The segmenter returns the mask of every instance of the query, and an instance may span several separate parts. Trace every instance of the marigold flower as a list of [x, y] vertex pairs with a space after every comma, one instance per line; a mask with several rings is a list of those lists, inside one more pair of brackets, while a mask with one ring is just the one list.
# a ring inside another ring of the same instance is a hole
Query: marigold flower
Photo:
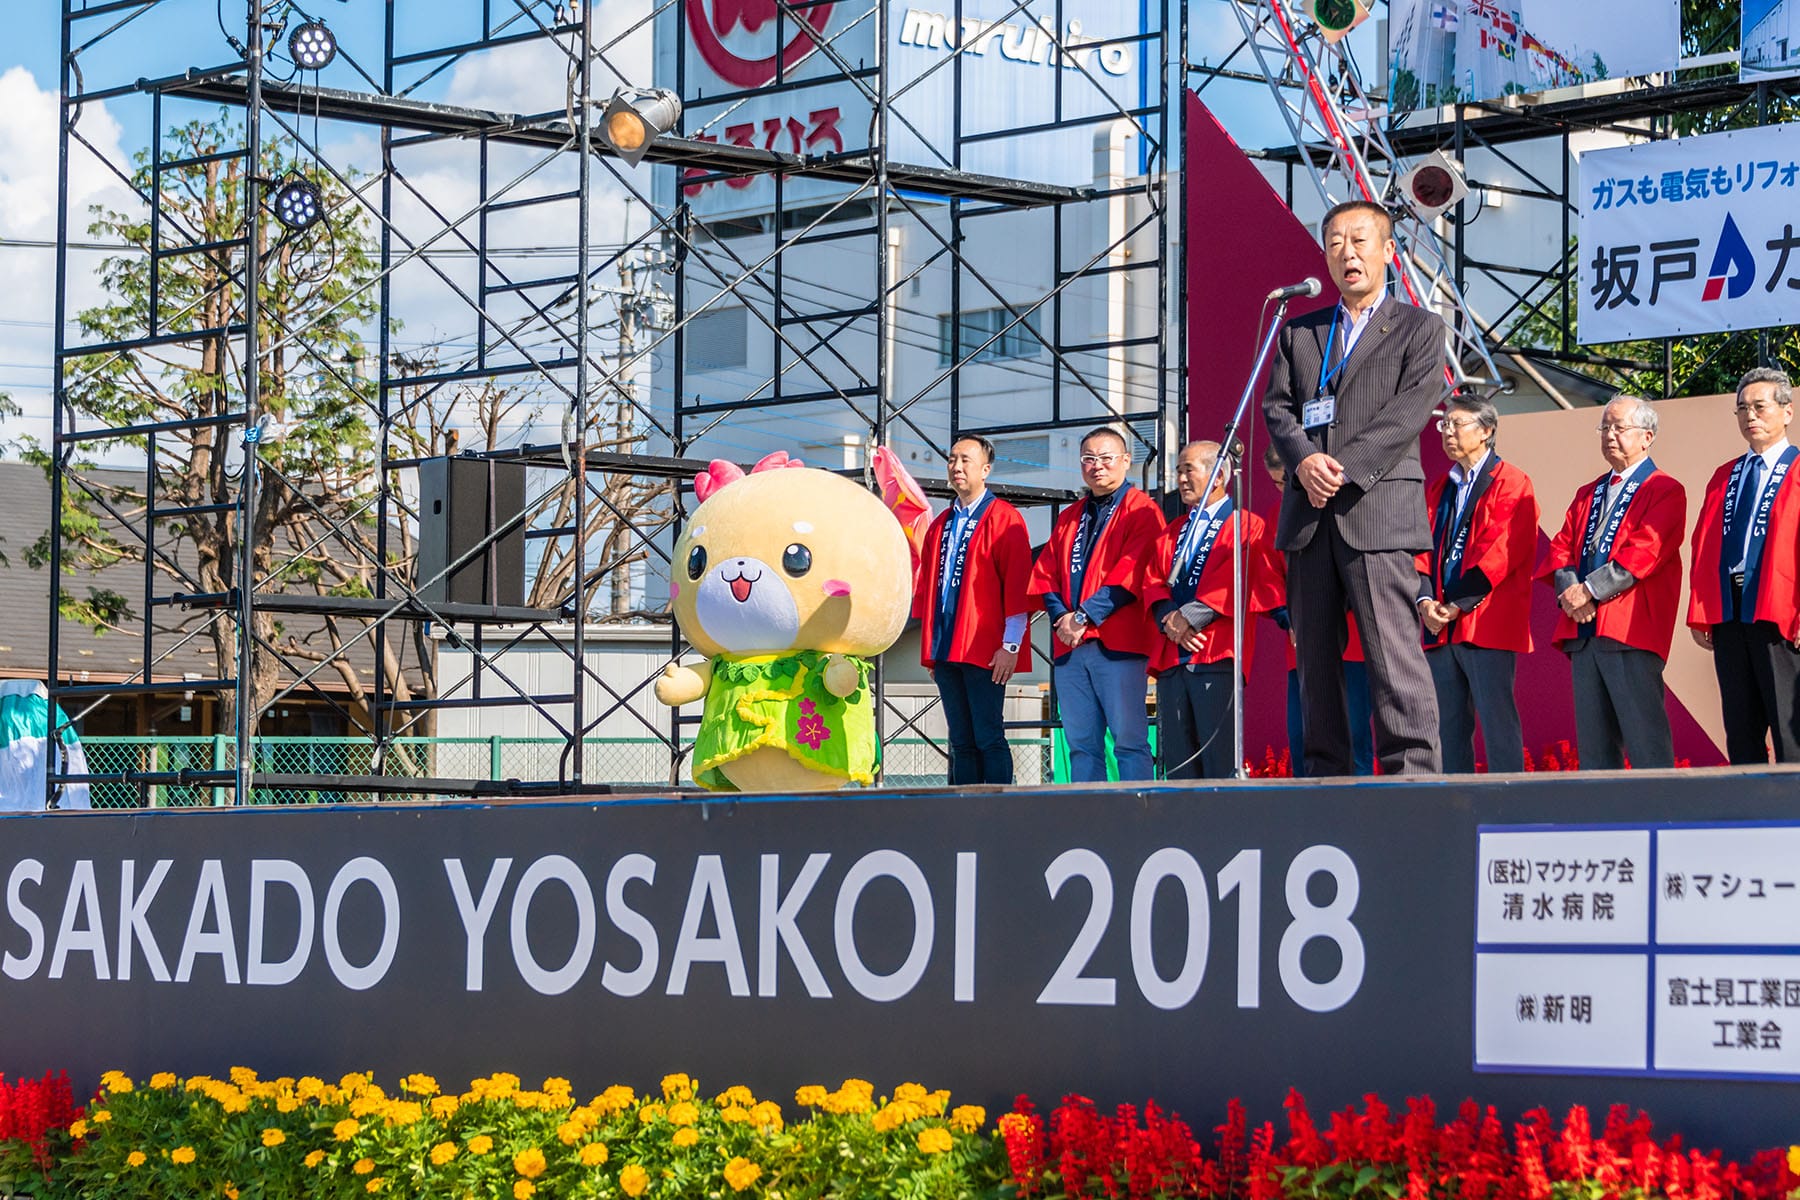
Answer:
[[126, 1162], [127, 1166], [131, 1168], [135, 1168], [143, 1166], [147, 1160], [147, 1156], [142, 1150], [133, 1150], [127, 1155]]
[[779, 1105], [772, 1101], [762, 1101], [752, 1107], [749, 1114], [751, 1123], [761, 1128], [778, 1131], [784, 1127]]
[[662, 1104], [653, 1102], [643, 1105], [638, 1112], [638, 1117], [641, 1123], [649, 1123], [664, 1116], [666, 1112]]
[[951, 1094], [948, 1090], [940, 1090], [931, 1093], [925, 1098], [924, 1105], [928, 1114], [934, 1116], [941, 1116], [947, 1107]]
[[720, 1115], [722, 1121], [729, 1124], [742, 1123], [748, 1123], [750, 1119], [750, 1111], [739, 1105], [734, 1104], [723, 1109]]
[[635, 1093], [631, 1087], [615, 1084], [607, 1088], [597, 1100], [604, 1102], [605, 1106], [613, 1112], [620, 1112], [635, 1102]]
[[699, 1139], [698, 1131], [691, 1127], [683, 1127], [676, 1130], [671, 1140], [673, 1145], [678, 1148], [687, 1148], [696, 1144]]
[[89, 1125], [85, 1119], [78, 1119], [69, 1124], [68, 1131], [71, 1137], [77, 1139], [84, 1138], [88, 1131]]
[[326, 1152], [321, 1149], [315, 1149], [307, 1154], [303, 1161], [305, 1166], [310, 1169], [315, 1168], [326, 1158]]
[[439, 1095], [433, 1097], [429, 1102], [429, 1110], [432, 1116], [440, 1120], [446, 1119], [454, 1114], [460, 1106], [460, 1101], [458, 1097], [453, 1095]]
[[889, 1104], [884, 1106], [873, 1115], [870, 1124], [877, 1133], [888, 1133], [899, 1127], [907, 1121], [904, 1105]]
[[300, 1105], [301, 1101], [294, 1094], [283, 1092], [277, 1099], [276, 1108], [279, 1113], [286, 1114], [295, 1111]]
[[1790, 1173], [1800, 1176], [1800, 1145], [1793, 1145], [1789, 1148], [1787, 1160]]
[[261, 1144], [268, 1149], [282, 1145], [286, 1140], [285, 1132], [278, 1128], [271, 1127], [263, 1130], [261, 1134]]
[[492, 1150], [493, 1141], [490, 1136], [484, 1134], [475, 1136], [469, 1139], [467, 1146], [470, 1153], [477, 1156], [485, 1155]]
[[443, 1166], [455, 1158], [458, 1152], [458, 1148], [454, 1142], [446, 1141], [434, 1145], [429, 1153], [430, 1162], [435, 1166]]
[[974, 1134], [986, 1123], [986, 1113], [984, 1107], [972, 1105], [964, 1105], [956, 1108], [951, 1115], [950, 1122], [952, 1127], [965, 1134]]
[[171, 1161], [178, 1165], [185, 1165], [193, 1163], [197, 1157], [193, 1147], [184, 1145], [173, 1150], [170, 1154]]
[[228, 1076], [233, 1083], [241, 1088], [257, 1081], [257, 1073], [250, 1068], [239, 1066], [232, 1066], [228, 1072]]
[[647, 1171], [640, 1165], [633, 1163], [627, 1165], [620, 1173], [619, 1181], [621, 1189], [629, 1197], [635, 1198], [640, 1196], [647, 1190], [650, 1180]]
[[346, 1118], [336, 1123], [333, 1128], [333, 1135], [336, 1141], [347, 1141], [356, 1136], [362, 1127], [357, 1120]]
[[742, 1191], [751, 1186], [762, 1173], [762, 1168], [742, 1156], [732, 1158], [724, 1168], [724, 1179], [734, 1191]]
[[352, 1169], [353, 1173], [360, 1175], [366, 1175], [373, 1172], [375, 1165], [374, 1161], [367, 1156], [358, 1160], [353, 1164]]
[[337, 1086], [343, 1091], [352, 1093], [357, 1092], [366, 1086], [370, 1081], [370, 1076], [363, 1073], [347, 1073], [341, 1077]]
[[722, 1108], [737, 1106], [748, 1108], [756, 1103], [754, 1095], [746, 1086], [739, 1084], [728, 1088], [715, 1099], [715, 1103]]
[[179, 1077], [171, 1072], [160, 1072], [152, 1075], [149, 1081], [149, 1086], [154, 1089], [165, 1089], [175, 1086], [179, 1081]]
[[535, 1185], [528, 1180], [522, 1179], [515, 1181], [512, 1192], [516, 1200], [528, 1200], [536, 1191]]
[[950, 1150], [955, 1142], [949, 1130], [939, 1127], [933, 1127], [920, 1131], [918, 1138], [918, 1146], [921, 1152], [927, 1154], [941, 1153]]
[[375, 1177], [367, 1181], [365, 1185], [365, 1191], [369, 1193], [377, 1193], [384, 1187], [385, 1181], [383, 1177]]
[[222, 1194], [229, 1200], [239, 1200], [239, 1192], [235, 1185], [228, 1182], [222, 1187]]
[[688, 1100], [692, 1098], [695, 1092], [695, 1083], [686, 1073], [676, 1073], [665, 1076], [661, 1082], [661, 1089], [665, 1099], [671, 1101]]
[[112, 1115], [109, 1109], [99, 1109], [90, 1114], [90, 1119], [91, 1123], [97, 1125], [106, 1123], [112, 1119]]
[[122, 1072], [117, 1070], [111, 1070], [104, 1073], [101, 1078], [102, 1088], [108, 1092], [118, 1094], [127, 1094], [133, 1091], [133, 1084], [131, 1079]]
[[400, 1084], [402, 1091], [425, 1097], [429, 1097], [438, 1094], [439, 1086], [435, 1078], [429, 1075], [420, 1073], [415, 1073], [405, 1077]]
[[300, 1078], [296, 1086], [296, 1094], [303, 1100], [317, 1098], [323, 1093], [325, 1086], [322, 1080], [316, 1077], [305, 1076]]
[[895, 1090], [893, 1099], [923, 1102], [929, 1094], [923, 1086], [916, 1083], [901, 1083]]
[[557, 1137], [564, 1145], [573, 1146], [585, 1136], [586, 1128], [579, 1120], [570, 1120], [559, 1125], [557, 1129]]
[[607, 1161], [609, 1153], [607, 1145], [602, 1142], [595, 1142], [582, 1147], [579, 1154], [579, 1160], [582, 1166], [595, 1167], [603, 1164]]
[[547, 1166], [546, 1157], [540, 1149], [533, 1147], [516, 1154], [513, 1163], [516, 1171], [528, 1179], [534, 1179], [543, 1173]]
[[667, 1118], [671, 1123], [682, 1126], [693, 1125], [699, 1118], [699, 1110], [693, 1103], [684, 1100], [673, 1104], [667, 1110]]
[[804, 1107], [816, 1107], [822, 1105], [828, 1093], [824, 1087], [819, 1085], [806, 1085], [799, 1088], [795, 1094], [795, 1102]]
[[540, 1091], [549, 1095], [567, 1099], [572, 1093], [572, 1086], [567, 1078], [559, 1077], [551, 1077], [544, 1080], [541, 1086]]

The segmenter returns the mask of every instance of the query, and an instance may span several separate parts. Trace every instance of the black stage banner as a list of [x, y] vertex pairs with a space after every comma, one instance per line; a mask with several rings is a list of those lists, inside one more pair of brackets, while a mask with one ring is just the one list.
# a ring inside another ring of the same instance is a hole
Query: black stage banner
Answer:
[[1629, 1103], [1702, 1144], [1742, 1151], [1791, 1139], [1791, 1081], [1800, 1075], [1800, 795], [1796, 775], [1773, 770], [1453, 782], [844, 793], [824, 798], [667, 800], [33, 815], [4, 818], [0, 923], [0, 1068], [14, 1077], [67, 1068], [84, 1089], [104, 1070], [324, 1075], [371, 1068], [385, 1082], [416, 1069], [453, 1084], [495, 1070], [571, 1078], [580, 1093], [686, 1070], [710, 1090], [741, 1082], [778, 1098], [804, 1083], [917, 1081], [1001, 1111], [1022, 1091], [1045, 1106], [1074, 1091], [1108, 1104], [1153, 1098], [1206, 1128], [1234, 1095], [1271, 1120], [1291, 1084], [1320, 1112], [1372, 1093], [1498, 1103], [1509, 1116], [1536, 1105]]

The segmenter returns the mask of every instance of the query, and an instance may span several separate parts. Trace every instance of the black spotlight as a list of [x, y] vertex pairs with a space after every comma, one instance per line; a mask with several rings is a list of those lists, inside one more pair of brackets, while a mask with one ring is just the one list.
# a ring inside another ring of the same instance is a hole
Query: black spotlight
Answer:
[[306, 229], [319, 221], [325, 212], [321, 189], [310, 181], [300, 178], [291, 178], [282, 182], [273, 193], [271, 203], [276, 219], [285, 227], [296, 232]]
[[287, 40], [290, 58], [302, 69], [317, 71], [322, 69], [333, 61], [337, 53], [337, 44], [334, 36], [323, 22], [309, 21], [294, 29]]

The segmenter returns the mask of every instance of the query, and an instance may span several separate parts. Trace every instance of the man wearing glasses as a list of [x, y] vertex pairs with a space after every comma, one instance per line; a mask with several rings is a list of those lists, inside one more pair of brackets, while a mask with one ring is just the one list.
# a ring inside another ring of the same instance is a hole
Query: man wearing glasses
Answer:
[[1418, 440], [1444, 388], [1444, 324], [1435, 313], [1384, 296], [1387, 264], [1395, 254], [1390, 215], [1380, 205], [1360, 201], [1337, 205], [1323, 219], [1322, 237], [1328, 268], [1341, 297], [1339, 306], [1298, 317], [1283, 329], [1263, 405], [1269, 436], [1289, 471], [1275, 542], [1288, 558], [1288, 607], [1295, 636], [1308, 774], [1327, 776], [1351, 774], [1352, 761], [1343, 664], [1348, 635], [1346, 612], [1353, 614], [1363, 642], [1375, 727], [1375, 749], [1383, 774], [1430, 773], [1439, 770], [1437, 711], [1416, 614], [1416, 555], [1429, 548]]
[[1124, 436], [1104, 425], [1090, 431], [1080, 442], [1080, 466], [1087, 494], [1060, 513], [1033, 568], [1029, 590], [1051, 618], [1058, 705], [1070, 754], [1070, 776], [1074, 782], [1102, 782], [1106, 780], [1105, 738], [1110, 730], [1120, 780], [1153, 779], [1146, 706], [1148, 661], [1158, 636], [1142, 601], [1140, 575], [1163, 524], [1160, 506], [1128, 481], [1131, 458]]
[[1540, 577], [1552, 579], [1561, 611], [1552, 639], [1571, 659], [1580, 768], [1590, 769], [1644, 768], [1673, 767], [1672, 736], [1664, 701], [1663, 674], [1671, 643], [1681, 592], [1680, 543], [1685, 530], [1686, 496], [1681, 483], [1658, 469], [1648, 456], [1657, 431], [1657, 413], [1645, 399], [1620, 395], [1604, 408], [1599, 428], [1601, 454], [1611, 470], [1577, 491]]
[[1790, 378], [1779, 369], [1755, 368], [1740, 378], [1734, 412], [1748, 451], [1718, 468], [1708, 484], [1693, 535], [1688, 626], [1696, 643], [1713, 652], [1730, 763], [1765, 764], [1771, 737], [1776, 762], [1800, 762], [1800, 622], [1797, 553], [1800, 549], [1800, 487], [1790, 480], [1797, 452], [1787, 435], [1793, 416]]
[[1427, 486], [1426, 509], [1431, 516], [1432, 549], [1418, 557], [1419, 583], [1418, 606], [1425, 631], [1426, 655], [1436, 691], [1443, 771], [1472, 774], [1475, 767], [1473, 741], [1478, 721], [1491, 773], [1523, 771], [1523, 743], [1515, 690], [1516, 655], [1530, 652], [1530, 583], [1537, 547], [1539, 508], [1530, 479], [1517, 467], [1500, 459], [1495, 444], [1499, 414], [1490, 400], [1473, 395], [1452, 398], [1437, 426], [1453, 464], [1448, 475]]

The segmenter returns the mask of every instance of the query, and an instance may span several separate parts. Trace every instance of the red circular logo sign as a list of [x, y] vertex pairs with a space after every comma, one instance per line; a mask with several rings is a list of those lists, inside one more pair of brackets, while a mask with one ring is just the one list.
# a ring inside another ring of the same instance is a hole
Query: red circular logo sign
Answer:
[[[720, 78], [740, 88], [759, 88], [774, 80], [778, 72], [786, 73], [816, 50], [836, 0], [793, 6], [803, 25], [785, 46], [767, 57], [750, 58], [728, 47], [728, 41], [741, 41], [741, 34], [753, 35], [776, 22], [778, 7], [777, 0], [684, 0], [689, 35], [703, 60]], [[786, 28], [794, 27], [791, 15]], [[741, 31], [740, 38], [734, 40], [732, 35]]]

